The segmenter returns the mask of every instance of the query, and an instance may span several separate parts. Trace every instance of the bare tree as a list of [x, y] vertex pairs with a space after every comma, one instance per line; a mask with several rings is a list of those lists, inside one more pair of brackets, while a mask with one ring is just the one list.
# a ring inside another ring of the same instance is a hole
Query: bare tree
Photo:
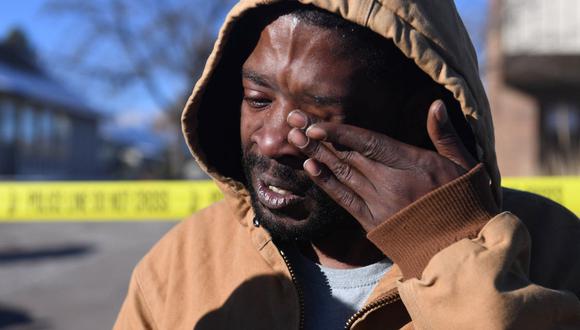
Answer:
[[[88, 76], [93, 81], [107, 86], [110, 90], [124, 91], [140, 83], [157, 106], [168, 114], [165, 128], [179, 136], [179, 115], [192, 84], [199, 76], [211, 48], [216, 30], [227, 8], [231, 6], [233, 0], [105, 0], [97, 1], [75, 0], [49, 0], [45, 8], [47, 12], [60, 18], [66, 17], [73, 22], [74, 32], [79, 37], [71, 39], [72, 44], [68, 50], [59, 56], [69, 68]], [[181, 140], [176, 138], [169, 151], [169, 177], [179, 177], [184, 156]]]

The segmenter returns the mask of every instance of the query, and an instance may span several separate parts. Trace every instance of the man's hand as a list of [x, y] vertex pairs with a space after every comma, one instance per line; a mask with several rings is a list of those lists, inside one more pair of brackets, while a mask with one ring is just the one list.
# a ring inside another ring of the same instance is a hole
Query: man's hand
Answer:
[[476, 162], [464, 146], [448, 118], [447, 111], [442, 101], [437, 100], [430, 107], [427, 122], [428, 133], [437, 151], [426, 150], [397, 141], [385, 135], [357, 127], [326, 122], [309, 125], [309, 119], [301, 111], [294, 111], [288, 115], [288, 123], [293, 127], [288, 136], [289, 142], [296, 146], [309, 158], [304, 163], [304, 168], [314, 182], [322, 188], [332, 198], [358, 220], [367, 233], [397, 212], [431, 191], [459, 177], [475, 166]]

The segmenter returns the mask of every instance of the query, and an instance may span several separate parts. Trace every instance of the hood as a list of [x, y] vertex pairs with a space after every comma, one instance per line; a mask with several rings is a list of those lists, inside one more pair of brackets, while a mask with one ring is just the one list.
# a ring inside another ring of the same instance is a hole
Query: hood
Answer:
[[[452, 0], [298, 0], [304, 4], [309, 4], [339, 15], [350, 21], [363, 26], [392, 41], [406, 57], [410, 59], [437, 84], [447, 90], [466, 120], [475, 138], [477, 156], [484, 164], [491, 178], [492, 187], [497, 203], [501, 204], [500, 176], [495, 156], [492, 120], [488, 101], [480, 78], [475, 50]], [[186, 105], [182, 116], [183, 132], [191, 152], [202, 168], [215, 180], [227, 199], [234, 203], [238, 211], [244, 212], [250, 209], [248, 193], [242, 183], [240, 132], [240, 105], [242, 100], [241, 67], [258, 40], [261, 27], [257, 26], [258, 14], [263, 7], [290, 0], [242, 0], [229, 12], [201, 77], [197, 83]]]

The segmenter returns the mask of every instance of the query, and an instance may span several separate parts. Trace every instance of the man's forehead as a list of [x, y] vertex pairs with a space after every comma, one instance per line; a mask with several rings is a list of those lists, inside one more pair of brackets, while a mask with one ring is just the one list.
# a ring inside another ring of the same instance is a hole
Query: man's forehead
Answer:
[[287, 70], [300, 67], [303, 74], [321, 74], [316, 71], [322, 68], [336, 72], [326, 72], [330, 75], [348, 71], [357, 70], [360, 62], [353, 54], [338, 31], [313, 25], [289, 14], [279, 17], [264, 28], [261, 33], [257, 44], [244, 64], [244, 69], [267, 74], [270, 69], [275, 68], [279, 71], [281, 67]]
[[[283, 90], [300, 95], [319, 105], [340, 105], [348, 94], [358, 69], [349, 57], [342, 56], [333, 51], [333, 45], [325, 38], [318, 36], [310, 37], [312, 30], [304, 30], [300, 28], [289, 34], [277, 34], [273, 37], [269, 34], [264, 34], [262, 38], [242, 67], [242, 78], [246, 81], [262, 87], [280, 91]], [[291, 20], [286, 22], [292, 24]]]
[[278, 40], [283, 39], [296, 41], [302, 43], [303, 47], [313, 44], [329, 47], [334, 47], [343, 46], [346, 39], [344, 33], [332, 28], [317, 25], [291, 13], [279, 16], [262, 29], [259, 40], [263, 41]]

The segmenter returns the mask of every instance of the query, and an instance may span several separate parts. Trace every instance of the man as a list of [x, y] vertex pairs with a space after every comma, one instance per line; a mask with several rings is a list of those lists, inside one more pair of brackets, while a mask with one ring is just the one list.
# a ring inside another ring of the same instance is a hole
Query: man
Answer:
[[574, 260], [580, 251], [578, 218], [561, 207], [537, 196], [502, 189], [493, 149], [493, 134], [488, 106], [478, 74], [474, 52], [451, 1], [306, 0], [302, 1], [243, 1], [230, 12], [205, 71], [183, 113], [184, 132], [191, 151], [224, 192], [225, 200], [205, 209], [172, 230], [147, 254], [134, 271], [128, 294], [115, 326], [119, 329], [338, 329], [432, 328], [437, 329], [580, 328], [580, 266]]

